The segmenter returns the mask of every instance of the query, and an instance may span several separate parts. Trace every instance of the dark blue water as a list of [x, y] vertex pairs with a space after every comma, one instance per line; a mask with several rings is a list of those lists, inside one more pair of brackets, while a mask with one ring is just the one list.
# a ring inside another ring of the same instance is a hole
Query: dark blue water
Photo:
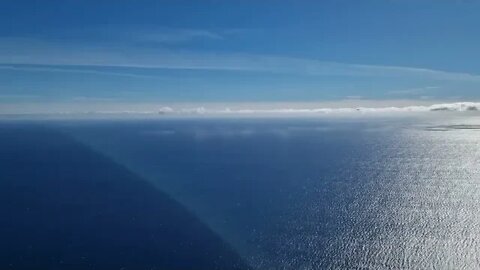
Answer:
[[[82, 121], [41, 123], [94, 153], [122, 168], [118, 175], [134, 174], [145, 187], [129, 196], [142, 199], [146, 191], [153, 197], [170, 197], [172, 206], [161, 202], [147, 206], [145, 211], [138, 207], [122, 213], [123, 218], [107, 225], [119, 226], [132, 214], [149, 218], [157, 207], [190, 216], [197, 224], [167, 216], [148, 221], [149, 225], [166, 222], [180, 232], [146, 252], [137, 237], [129, 234], [130, 229], [122, 230], [123, 244], [132, 241], [132, 260], [143, 261], [155, 255], [156, 260], [148, 261], [148, 266], [158, 263], [174, 263], [187, 262], [183, 269], [208, 269], [208, 263], [213, 263], [221, 269], [241, 268], [243, 263], [254, 269], [333, 269], [344, 268], [391, 269], [458, 268], [473, 269], [479, 266], [480, 236], [480, 211], [477, 206], [480, 199], [480, 173], [476, 165], [480, 160], [480, 134], [476, 129], [434, 128], [440, 122], [430, 123], [401, 119], [369, 119], [343, 120], [291, 119], [171, 120], [166, 119], [145, 121]], [[52, 134], [34, 140], [21, 156], [26, 156], [40, 145], [47, 151], [58, 142]], [[63, 163], [69, 161], [73, 153], [68, 144], [58, 148]], [[120, 198], [105, 199], [109, 207], [122, 209], [129, 205]], [[181, 254], [176, 257], [170, 255], [183, 241], [197, 244], [174, 254]], [[81, 161], [91, 155], [76, 158], [77, 164], [93, 166], [97, 161]], [[48, 168], [51, 174], [57, 173], [56, 167], [49, 163], [41, 165]], [[40, 185], [50, 192], [61, 190], [50, 185]], [[101, 239], [97, 233], [90, 236], [92, 243]], [[120, 254], [121, 249], [113, 249], [108, 255]], [[95, 224], [98, 220], [91, 218], [83, 223]], [[105, 248], [118, 243], [105, 241]], [[12, 202], [18, 200], [17, 194], [9, 197]], [[121, 188], [126, 185], [109, 178]], [[34, 130], [26, 133], [36, 139]], [[64, 178], [71, 165], [58, 178]], [[85, 220], [85, 216], [76, 216], [77, 221]], [[87, 208], [83, 213], [89, 213], [95, 208]], [[95, 166], [88, 173], [99, 171]], [[90, 254], [102, 254], [95, 249]], [[63, 197], [55, 202], [61, 205]], [[56, 219], [62, 225], [63, 217]]]
[[35, 125], [3, 125], [0, 129], [0, 269], [249, 269], [233, 249], [185, 208], [174, 200], [125, 168], [63, 134], [47, 128], [42, 128]]

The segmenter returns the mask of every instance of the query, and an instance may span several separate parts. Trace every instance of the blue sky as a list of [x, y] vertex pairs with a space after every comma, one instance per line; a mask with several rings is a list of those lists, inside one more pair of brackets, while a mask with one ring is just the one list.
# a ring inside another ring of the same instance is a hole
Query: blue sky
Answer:
[[35, 1], [5, 0], [0, 3], [0, 104], [14, 106], [21, 109], [22, 104], [95, 103], [149, 103], [282, 102], [315, 102], [357, 100], [465, 101], [480, 100], [480, 64], [478, 50], [480, 46], [480, 1], [441, 0], [323, 1], [84, 1], [65, 0]]

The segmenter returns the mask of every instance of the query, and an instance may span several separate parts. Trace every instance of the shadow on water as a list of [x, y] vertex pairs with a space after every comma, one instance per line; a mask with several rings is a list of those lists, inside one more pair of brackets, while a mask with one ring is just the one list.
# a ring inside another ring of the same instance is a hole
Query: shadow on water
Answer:
[[145, 181], [119, 165], [80, 144], [63, 134], [41, 127], [7, 125], [0, 128], [0, 269], [244, 269], [248, 268], [234, 250], [181, 205]]

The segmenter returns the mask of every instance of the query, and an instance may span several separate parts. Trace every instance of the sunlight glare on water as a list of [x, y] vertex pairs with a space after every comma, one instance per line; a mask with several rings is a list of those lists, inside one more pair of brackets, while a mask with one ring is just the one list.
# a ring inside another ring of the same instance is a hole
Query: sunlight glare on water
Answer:
[[[445, 132], [429, 131], [422, 129], [407, 128], [394, 133], [382, 134], [382, 138], [372, 137], [363, 142], [368, 155], [355, 153], [348, 162], [351, 166], [340, 169], [334, 177], [339, 181], [330, 187], [329, 191], [324, 190], [325, 181], [310, 181], [301, 200], [292, 208], [291, 215], [274, 242], [277, 255], [283, 258], [281, 268], [287, 269], [348, 268], [387, 269], [474, 269], [480, 266], [480, 207], [480, 172], [478, 166], [480, 159], [480, 133], [475, 130], [454, 130]], [[324, 203], [325, 192], [334, 192], [333, 203]], [[332, 225], [325, 221], [325, 216], [334, 215]], [[340, 182], [353, 178], [360, 179], [346, 185]], [[260, 270], [271, 262], [260, 261]], [[337, 191], [331, 188], [340, 185]]]
[[284, 120], [263, 122], [259, 120], [232, 121], [214, 120], [175, 122], [118, 123], [104, 126], [94, 125], [74, 129], [72, 134], [115, 159], [152, 182], [190, 209], [236, 249], [254, 269], [334, 269], [343, 268], [392, 269], [408, 268], [472, 269], [479, 266], [480, 232], [480, 172], [477, 165], [480, 160], [480, 132], [472, 126], [448, 126], [444, 120], [442, 128], [387, 118], [387, 120], [347, 121]]

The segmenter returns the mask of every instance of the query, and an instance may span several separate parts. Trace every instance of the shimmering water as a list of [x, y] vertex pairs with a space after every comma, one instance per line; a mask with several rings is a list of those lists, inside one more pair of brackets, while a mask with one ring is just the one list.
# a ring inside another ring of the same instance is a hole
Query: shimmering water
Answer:
[[67, 122], [50, 124], [143, 177], [183, 205], [234, 248], [253, 269], [428, 269], [476, 269], [480, 266], [480, 133], [475, 127], [476, 119], [432, 120], [390, 119], [314, 120], [247, 119], [215, 120], [200, 119], [192, 120]]

